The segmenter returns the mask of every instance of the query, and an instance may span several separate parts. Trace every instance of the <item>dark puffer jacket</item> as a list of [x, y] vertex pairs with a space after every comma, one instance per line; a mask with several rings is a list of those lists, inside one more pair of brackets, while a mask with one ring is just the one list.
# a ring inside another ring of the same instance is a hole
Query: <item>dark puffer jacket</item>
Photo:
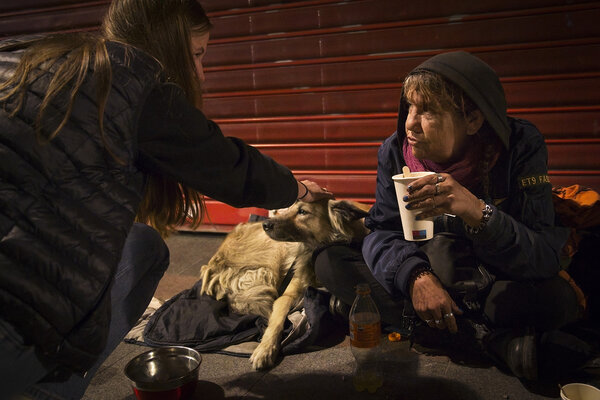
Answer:
[[[157, 62], [141, 53], [110, 42], [109, 52], [113, 66], [112, 89], [105, 113], [104, 131], [108, 146], [121, 163], [105, 150], [99, 131], [93, 79], [86, 79], [73, 110], [72, 117], [57, 137], [48, 143], [40, 145], [31, 126], [52, 73], [47, 71], [31, 85], [22, 108], [12, 119], [6, 115], [12, 108], [10, 102], [0, 111], [0, 205], [0, 315], [18, 328], [27, 343], [35, 343], [42, 358], [69, 365], [75, 370], [84, 371], [104, 348], [110, 317], [109, 285], [120, 257], [125, 239], [132, 224], [143, 192], [144, 176], [136, 167], [137, 149], [137, 117], [146, 98], [158, 80], [160, 67]], [[2, 70], [11, 69], [19, 59], [20, 52], [2, 53]], [[49, 114], [56, 110], [59, 117], [61, 104], [54, 103]]]
[[[52, 141], [37, 142], [32, 125], [52, 72], [46, 71], [29, 87], [21, 110], [11, 119], [8, 114], [14, 108], [10, 102], [0, 104], [0, 318], [12, 324], [28, 343], [34, 344], [41, 359], [77, 372], [85, 372], [104, 348], [110, 320], [110, 284], [142, 197], [147, 173], [163, 174], [213, 198], [238, 207], [248, 206], [276, 208], [288, 207], [297, 198], [297, 183], [290, 170], [237, 139], [224, 137], [218, 126], [188, 102], [182, 89], [174, 84], [163, 82], [161, 68], [157, 61], [140, 51], [122, 44], [108, 42], [107, 46], [112, 65], [112, 85], [104, 115], [105, 144], [100, 136], [94, 76], [88, 75], [74, 104], [72, 114], [67, 124]], [[8, 76], [20, 58], [20, 52], [0, 51], [0, 78]], [[49, 130], [62, 119], [65, 97], [60, 95], [47, 113]]]

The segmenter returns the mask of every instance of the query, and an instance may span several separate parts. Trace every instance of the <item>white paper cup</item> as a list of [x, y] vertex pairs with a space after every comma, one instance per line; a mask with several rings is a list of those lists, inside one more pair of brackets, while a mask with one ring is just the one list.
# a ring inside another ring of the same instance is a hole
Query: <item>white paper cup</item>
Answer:
[[600, 389], [590, 385], [581, 383], [572, 383], [563, 386], [561, 392], [561, 398], [564, 400], [600, 400]]
[[422, 177], [435, 173], [428, 171], [426, 172], [412, 172], [410, 176], [405, 178], [403, 174], [397, 174], [392, 177], [395, 187], [405, 239], [411, 241], [417, 241], [428, 240], [432, 238], [434, 229], [433, 218], [428, 218], [421, 220], [414, 219], [423, 210], [410, 210], [406, 209], [406, 202], [402, 200], [407, 193], [407, 186], [412, 182]]

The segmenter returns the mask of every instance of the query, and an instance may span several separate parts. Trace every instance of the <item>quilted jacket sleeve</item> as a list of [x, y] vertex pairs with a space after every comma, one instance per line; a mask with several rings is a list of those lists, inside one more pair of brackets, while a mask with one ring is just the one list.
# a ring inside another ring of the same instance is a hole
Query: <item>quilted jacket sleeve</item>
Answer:
[[217, 124], [206, 118], [204, 114], [187, 101], [182, 89], [173, 84], [164, 84], [157, 87], [148, 98], [141, 114], [138, 133], [140, 167], [147, 170], [166, 174], [177, 181], [187, 185], [212, 198], [237, 207], [255, 206], [270, 209], [287, 207], [293, 203], [297, 196], [297, 183], [290, 170], [238, 139], [225, 137]]

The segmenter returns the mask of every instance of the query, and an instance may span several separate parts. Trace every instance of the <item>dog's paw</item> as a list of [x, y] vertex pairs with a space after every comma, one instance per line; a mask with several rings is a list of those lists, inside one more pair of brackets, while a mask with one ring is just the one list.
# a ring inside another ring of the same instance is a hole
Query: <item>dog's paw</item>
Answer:
[[279, 350], [277, 346], [261, 342], [256, 348], [253, 352], [250, 358], [252, 365], [255, 370], [261, 370], [270, 368], [274, 366], [279, 352]]

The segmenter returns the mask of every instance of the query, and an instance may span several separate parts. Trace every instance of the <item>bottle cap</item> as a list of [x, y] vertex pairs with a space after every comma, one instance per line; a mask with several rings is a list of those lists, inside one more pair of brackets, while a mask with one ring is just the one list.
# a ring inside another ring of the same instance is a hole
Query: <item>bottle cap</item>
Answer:
[[371, 291], [370, 286], [367, 284], [369, 283], [360, 283], [356, 285], [356, 289], [355, 289], [357, 294], [369, 294]]

